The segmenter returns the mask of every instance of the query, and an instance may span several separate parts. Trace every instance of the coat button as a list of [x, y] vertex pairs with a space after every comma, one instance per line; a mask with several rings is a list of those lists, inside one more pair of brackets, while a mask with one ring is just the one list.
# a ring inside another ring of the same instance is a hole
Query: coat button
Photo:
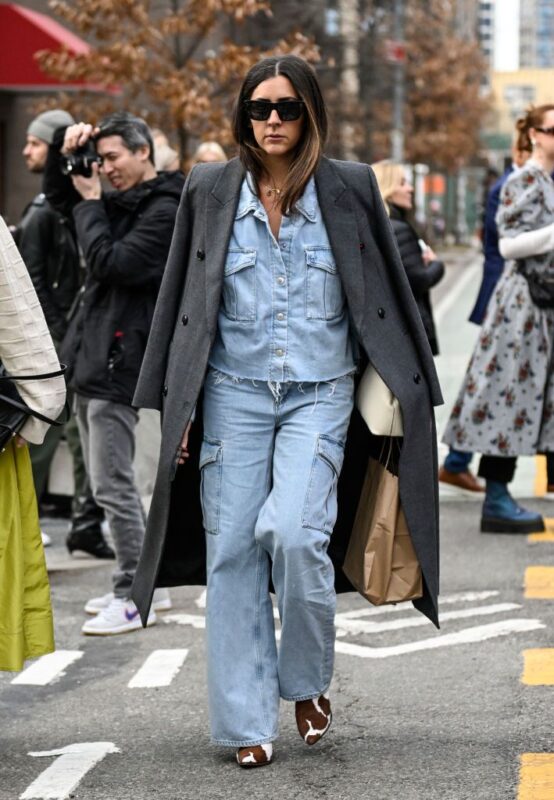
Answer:
[[162, 392], [163, 396], [167, 396], [168, 392], [168, 386], [164, 384]]
[[359, 246], [360, 251], [364, 251], [365, 249], [365, 243], [360, 241]]
[[198, 249], [196, 253], [196, 258], [199, 260], [204, 260], [205, 258], [205, 251], [201, 249]]
[[418, 372], [413, 375], [413, 379], [416, 384], [419, 384], [421, 381], [421, 376]]
[[182, 325], [185, 326], [188, 324], [189, 319], [187, 315], [185, 314], [184, 314], [181, 319]]
[[379, 307], [377, 311], [379, 318], [384, 319], [386, 315], [385, 309], [381, 307]]

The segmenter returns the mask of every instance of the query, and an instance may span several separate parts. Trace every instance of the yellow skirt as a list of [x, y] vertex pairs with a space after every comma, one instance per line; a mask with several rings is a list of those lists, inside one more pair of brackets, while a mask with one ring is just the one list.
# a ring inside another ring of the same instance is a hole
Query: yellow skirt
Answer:
[[27, 447], [17, 448], [12, 441], [0, 456], [0, 670], [20, 671], [26, 659], [40, 656], [54, 651], [53, 623], [48, 576], [42, 542], [30, 459]]

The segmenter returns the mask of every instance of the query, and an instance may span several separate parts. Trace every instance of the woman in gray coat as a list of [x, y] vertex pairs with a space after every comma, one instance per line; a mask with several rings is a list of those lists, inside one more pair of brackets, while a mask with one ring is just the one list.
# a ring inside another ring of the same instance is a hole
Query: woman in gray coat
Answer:
[[481, 333], [444, 435], [444, 441], [458, 450], [484, 453], [478, 473], [487, 480], [487, 491], [482, 513], [481, 530], [485, 532], [525, 533], [545, 530], [541, 515], [521, 507], [511, 496], [507, 487], [514, 475], [517, 455], [531, 455], [538, 452], [554, 454], [554, 371], [553, 367], [554, 299], [554, 182], [551, 176], [554, 166], [554, 104], [530, 109], [518, 123], [520, 134], [526, 138], [533, 154], [523, 167], [508, 178], [502, 190], [497, 218], [500, 252], [507, 262], [495, 292], [488, 305]]
[[[369, 452], [383, 449], [353, 408], [355, 373], [369, 358], [402, 404], [405, 434], [398, 465], [402, 503], [426, 583], [417, 607], [437, 623], [438, 575], [436, 449], [432, 404], [442, 400], [428, 344], [372, 173], [366, 165], [329, 161], [321, 155], [327, 129], [326, 109], [312, 68], [298, 56], [264, 59], [246, 75], [236, 106], [233, 129], [241, 157], [227, 163], [195, 166], [184, 189], [167, 266], [135, 398], [135, 405], [162, 409], [163, 421], [160, 465], [133, 596], [145, 621], [154, 587], [207, 581], [207, 659], [212, 740], [235, 749], [238, 763], [246, 768], [270, 763], [277, 732], [280, 698], [294, 702], [298, 732], [309, 746], [320, 740], [332, 722], [329, 689], [333, 670], [335, 589], [353, 589], [339, 571], [358, 503]], [[277, 652], [270, 589], [274, 586], [281, 623], [280, 647]]]

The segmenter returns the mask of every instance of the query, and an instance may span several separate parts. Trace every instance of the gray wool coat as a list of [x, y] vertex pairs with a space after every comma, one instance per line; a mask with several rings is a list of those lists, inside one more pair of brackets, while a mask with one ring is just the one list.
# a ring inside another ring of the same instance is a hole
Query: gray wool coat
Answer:
[[[199, 496], [198, 456], [202, 437], [201, 394], [211, 348], [215, 337], [226, 255], [244, 175], [243, 165], [236, 158], [226, 164], [200, 164], [191, 171], [183, 192], [164, 276], [134, 400], [135, 406], [162, 410], [162, 438], [159, 465], [142, 553], [131, 592], [145, 623], [155, 587], [203, 583], [205, 579], [205, 547]], [[438, 625], [437, 603], [439, 568], [437, 459], [433, 405], [443, 402], [427, 338], [398, 253], [373, 172], [367, 165], [322, 159], [315, 175], [318, 200], [344, 288], [350, 318], [364, 361], [369, 359], [401, 403], [405, 430], [396, 466], [399, 474], [401, 501], [424, 577], [424, 596], [413, 604]], [[359, 414], [354, 410], [347, 440], [345, 459], [339, 487], [339, 514], [329, 549], [335, 568], [337, 591], [353, 590], [340, 569], [355, 515], [369, 454], [381, 451], [383, 443], [369, 433]], [[181, 468], [177, 463], [181, 437], [196, 405], [198, 409], [189, 440], [190, 458]]]

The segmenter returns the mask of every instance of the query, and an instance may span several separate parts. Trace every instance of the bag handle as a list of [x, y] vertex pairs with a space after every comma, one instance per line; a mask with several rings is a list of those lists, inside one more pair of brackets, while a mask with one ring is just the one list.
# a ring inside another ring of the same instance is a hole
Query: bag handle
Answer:
[[0, 394], [0, 400], [16, 409], [47, 423], [58, 427], [66, 424], [69, 419], [69, 406], [67, 400], [63, 409], [66, 413], [66, 419], [62, 421], [52, 420], [39, 412], [34, 410], [24, 403], [9, 397]]
[[0, 381], [27, 380], [43, 380], [64, 375], [67, 369], [66, 365], [61, 365], [60, 369], [54, 372], [32, 375], [11, 375], [7, 373], [0, 374]]

